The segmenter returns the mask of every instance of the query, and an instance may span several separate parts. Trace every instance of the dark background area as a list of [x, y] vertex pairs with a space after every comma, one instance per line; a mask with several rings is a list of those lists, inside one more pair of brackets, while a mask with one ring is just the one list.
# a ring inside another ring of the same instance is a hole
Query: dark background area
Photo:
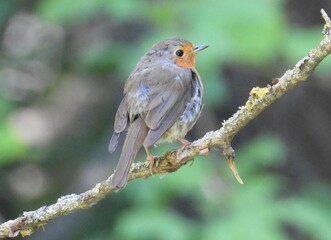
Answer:
[[[202, 137], [207, 131], [219, 129], [223, 120], [229, 118], [246, 100], [252, 87], [271, 85], [271, 80], [280, 76], [319, 43], [324, 22], [319, 11], [322, 7], [331, 16], [331, 3], [327, 0], [311, 1], [307, 0], [267, 1], [250, 0], [238, 2], [227, 0], [222, 1], [102, 0], [37, 0], [31, 1], [1, 0], [0, 15], [0, 223], [17, 217], [24, 211], [33, 210], [56, 201], [60, 196], [86, 191], [111, 174], [117, 162], [120, 149], [111, 155], [107, 151], [117, 107], [121, 99], [124, 82], [140, 57], [157, 41], [174, 36], [187, 39], [196, 44], [210, 44], [209, 48], [197, 55], [197, 67], [205, 85], [204, 108], [199, 121], [186, 138], [192, 140]], [[307, 81], [289, 92], [255, 119], [236, 136], [233, 143], [236, 150], [236, 166], [245, 184], [238, 185], [220, 151], [213, 151], [206, 157], [198, 157], [192, 166], [187, 165], [175, 173], [130, 182], [125, 189], [108, 197], [89, 209], [56, 219], [26, 239], [256, 239], [301, 239], [331, 239], [331, 166], [330, 162], [331, 150], [331, 60], [328, 56]], [[176, 144], [162, 145], [150, 151], [157, 155], [180, 146]], [[142, 151], [137, 160], [144, 161], [145, 156]]]

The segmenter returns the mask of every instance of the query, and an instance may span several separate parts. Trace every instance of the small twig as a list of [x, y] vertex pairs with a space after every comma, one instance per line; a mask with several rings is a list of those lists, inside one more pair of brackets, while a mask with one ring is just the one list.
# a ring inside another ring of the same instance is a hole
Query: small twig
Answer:
[[[289, 90], [301, 82], [306, 80], [312, 72], [325, 57], [331, 53], [331, 39], [330, 32], [331, 26], [330, 19], [327, 15], [324, 10], [320, 10], [326, 23], [323, 32], [324, 36], [320, 44], [309, 52], [307, 56], [300, 60], [293, 69], [286, 71], [284, 75], [275, 81], [273, 85], [262, 88], [257, 87], [252, 89], [248, 100], [231, 118], [224, 122], [222, 127], [219, 130], [206, 133], [204, 137], [191, 143], [188, 147], [175, 151], [169, 151], [159, 158], [159, 163], [155, 169], [155, 173], [167, 173], [175, 171], [201, 153], [206, 153], [206, 149], [210, 149], [216, 147], [221, 147], [225, 156], [227, 156], [229, 163], [234, 165], [234, 151], [231, 146], [232, 139], [237, 133], [253, 119], [276, 100], [282, 96]], [[90, 207], [102, 199], [107, 195], [117, 189], [112, 188], [110, 184], [110, 178], [99, 183], [93, 188], [79, 195], [73, 194], [61, 197], [52, 205], [42, 207], [34, 211], [25, 212], [19, 217], [13, 220], [10, 220], [0, 225], [0, 238], [9, 237], [15, 237], [19, 235], [26, 236], [30, 235], [37, 229], [43, 226], [56, 217], [68, 214], [80, 209], [84, 209]], [[132, 165], [129, 179], [132, 180], [140, 178], [146, 178], [151, 176], [148, 163], [138, 163]], [[241, 180], [235, 168], [233, 170], [239, 182]]]
[[324, 20], [328, 28], [330, 28], [331, 26], [331, 21], [329, 17], [323, 8], [321, 10], [322, 17]]

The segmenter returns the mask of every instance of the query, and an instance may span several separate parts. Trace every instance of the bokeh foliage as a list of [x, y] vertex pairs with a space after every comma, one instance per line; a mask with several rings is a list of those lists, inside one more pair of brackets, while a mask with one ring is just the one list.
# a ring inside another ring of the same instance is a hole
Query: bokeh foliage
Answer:
[[[204, 80], [205, 92], [204, 113], [189, 138], [197, 138], [207, 131], [220, 128], [222, 120], [234, 113], [247, 96], [250, 86], [270, 84], [270, 80], [284, 72], [320, 41], [323, 22], [303, 24], [291, 21], [291, 1], [255, 0], [236, 2], [228, 0], [217, 1], [107, 0], [51, 0], [19, 1], [10, 0], [1, 2], [0, 14], [2, 42], [0, 60], [0, 222], [15, 217], [22, 211], [33, 209], [53, 202], [61, 195], [84, 191], [109, 175], [115, 164], [118, 155], [108, 156], [107, 142], [111, 133], [113, 117], [121, 97], [123, 83], [141, 55], [155, 42], [168, 37], [179, 36], [197, 43], [209, 43], [211, 48], [198, 55], [197, 67]], [[286, 118], [297, 113], [292, 109], [305, 109], [299, 98], [304, 98], [304, 92], [299, 92], [278, 106], [287, 110], [271, 109], [245, 130], [235, 140], [238, 170], [246, 183], [242, 186], [237, 184], [220, 152], [211, 152], [209, 156], [197, 158], [192, 166], [186, 166], [175, 173], [130, 183], [125, 190], [111, 196], [91, 209], [58, 219], [30, 239], [236, 239], [331, 239], [330, 177], [319, 177], [318, 172], [330, 168], [319, 161], [315, 168], [311, 168], [302, 159], [310, 156], [292, 154], [294, 149], [304, 153], [298, 146], [303, 145], [286, 132], [298, 123]], [[319, 96], [327, 95], [330, 90], [330, 57], [318, 68], [314, 77]], [[296, 130], [307, 136], [305, 148], [319, 151], [312, 146], [327, 146], [316, 130], [312, 138], [304, 127]], [[314, 115], [315, 122], [324, 127], [331, 117], [326, 105]], [[174, 146], [162, 145], [152, 152], [163, 153]], [[319, 8], [324, 7], [331, 14], [330, 6], [321, 4]], [[304, 6], [296, 14], [306, 14]], [[311, 14], [320, 15], [319, 10]], [[145, 159], [142, 153], [139, 160]], [[241, 93], [238, 89], [248, 90]]]

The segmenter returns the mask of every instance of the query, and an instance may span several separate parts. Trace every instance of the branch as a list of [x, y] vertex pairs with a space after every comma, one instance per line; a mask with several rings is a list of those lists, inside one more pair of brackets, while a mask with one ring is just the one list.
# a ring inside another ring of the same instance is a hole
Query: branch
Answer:
[[[253, 119], [289, 90], [307, 79], [313, 71], [324, 58], [331, 53], [331, 21], [323, 9], [321, 11], [325, 23], [323, 31], [323, 38], [319, 45], [313, 49], [291, 69], [286, 71], [282, 77], [273, 80], [273, 85], [268, 85], [263, 88], [256, 87], [251, 90], [249, 98], [244, 106], [239, 107], [239, 110], [229, 119], [223, 122], [222, 126], [219, 130], [207, 132], [204, 137], [195, 141], [188, 146], [182, 149], [170, 151], [158, 158], [158, 164], [155, 168], [154, 174], [174, 172], [198, 155], [206, 153], [207, 150], [217, 147], [221, 147], [238, 181], [242, 182], [234, 166], [234, 151], [231, 146], [231, 142], [234, 136]], [[57, 217], [68, 214], [80, 209], [88, 208], [95, 204], [109, 194], [115, 190], [110, 184], [111, 177], [99, 183], [93, 188], [79, 195], [73, 194], [61, 197], [53, 204], [48, 206], [44, 206], [34, 211], [25, 212], [19, 217], [13, 220], [10, 220], [0, 225], [0, 238], [9, 237], [15, 237], [19, 234], [26, 236], [30, 235], [37, 229], [45, 225], [51, 220]], [[129, 180], [144, 178], [151, 176], [148, 163], [137, 163], [132, 165]]]

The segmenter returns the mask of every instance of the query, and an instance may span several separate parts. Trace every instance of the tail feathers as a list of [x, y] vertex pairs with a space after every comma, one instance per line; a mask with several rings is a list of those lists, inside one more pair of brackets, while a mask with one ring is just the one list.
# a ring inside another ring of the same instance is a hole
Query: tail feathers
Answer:
[[139, 118], [131, 124], [122, 149], [121, 155], [114, 174], [111, 181], [111, 185], [115, 187], [122, 188], [127, 184], [130, 167], [138, 152], [142, 146], [148, 132], [148, 128], [142, 118]]

